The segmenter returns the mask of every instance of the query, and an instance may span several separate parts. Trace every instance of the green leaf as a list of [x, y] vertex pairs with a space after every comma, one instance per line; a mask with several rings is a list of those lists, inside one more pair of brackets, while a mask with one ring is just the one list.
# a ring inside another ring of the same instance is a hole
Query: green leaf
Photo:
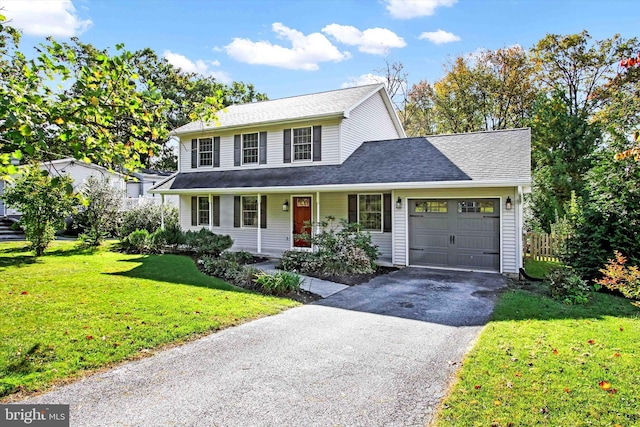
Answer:
[[6, 17], [4, 15], [0, 14], [0, 21], [6, 21]]
[[22, 136], [30, 136], [32, 132], [29, 126], [30, 125], [24, 124], [19, 127], [19, 130]]
[[12, 153], [12, 157], [17, 160], [21, 160], [23, 158], [23, 154], [22, 154], [21, 150], [16, 150]]

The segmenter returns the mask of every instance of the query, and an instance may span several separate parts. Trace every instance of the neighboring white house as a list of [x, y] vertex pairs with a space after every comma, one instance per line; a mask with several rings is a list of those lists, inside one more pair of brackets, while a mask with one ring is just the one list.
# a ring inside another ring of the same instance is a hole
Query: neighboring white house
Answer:
[[369, 85], [333, 91], [233, 106], [219, 113], [217, 125], [194, 122], [176, 129], [173, 133], [179, 137], [179, 172], [156, 185], [150, 192], [179, 196], [180, 223], [183, 229], [195, 230], [204, 227], [233, 238], [235, 249], [276, 256], [289, 249], [307, 249], [307, 242], [295, 238], [310, 220], [313, 224], [329, 216], [363, 224], [381, 251], [380, 263], [513, 273], [522, 265], [522, 194], [528, 191], [531, 183], [530, 148], [530, 129], [525, 129], [407, 138], [383, 85]]
[[[66, 158], [42, 163], [41, 168], [48, 171], [50, 175], [55, 176], [68, 175], [72, 178], [75, 191], [81, 191], [89, 177], [93, 177], [103, 180], [108, 180], [113, 187], [123, 192], [123, 208], [130, 208], [144, 202], [155, 203], [160, 203], [160, 196], [147, 192], [152, 186], [171, 175], [170, 173], [146, 170], [139, 173], [135, 173], [130, 176], [90, 163], [83, 162], [72, 158]], [[20, 212], [6, 206], [0, 199], [0, 217], [20, 217]], [[165, 201], [177, 206], [177, 197], [167, 197]], [[0, 179], [0, 195], [3, 194], [5, 182]]]

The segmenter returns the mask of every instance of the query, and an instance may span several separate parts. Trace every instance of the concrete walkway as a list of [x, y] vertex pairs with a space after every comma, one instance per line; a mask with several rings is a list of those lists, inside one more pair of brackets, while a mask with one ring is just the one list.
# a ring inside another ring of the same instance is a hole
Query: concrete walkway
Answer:
[[[342, 284], [298, 274], [303, 280], [301, 287], [302, 289], [320, 296], [326, 298], [343, 290], [348, 288], [349, 286]], [[254, 264], [253, 266], [260, 270], [269, 273], [273, 273], [281, 270], [276, 269], [277, 261], [270, 260], [262, 263]]]
[[317, 303], [303, 306], [219, 332], [204, 338], [119, 367], [31, 399], [24, 403], [71, 404], [71, 426], [424, 426], [428, 424], [454, 373], [491, 312], [498, 290], [506, 284], [502, 276], [454, 272], [450, 277], [441, 272], [407, 268], [345, 290]]

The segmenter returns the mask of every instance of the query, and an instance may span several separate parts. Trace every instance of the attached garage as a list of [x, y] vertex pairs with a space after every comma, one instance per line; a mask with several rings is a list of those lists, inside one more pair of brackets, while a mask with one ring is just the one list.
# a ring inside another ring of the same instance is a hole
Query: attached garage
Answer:
[[500, 199], [476, 199], [466, 198], [464, 199], [408, 199], [409, 265], [489, 271], [500, 271]]

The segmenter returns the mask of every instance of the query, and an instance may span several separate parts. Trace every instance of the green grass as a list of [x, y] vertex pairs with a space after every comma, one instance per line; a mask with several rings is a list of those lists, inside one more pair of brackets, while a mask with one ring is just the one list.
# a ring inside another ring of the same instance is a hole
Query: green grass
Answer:
[[640, 311], [623, 298], [605, 294], [595, 294], [593, 302], [587, 305], [572, 306], [564, 305], [547, 297], [541, 285], [532, 288], [535, 292], [513, 289], [504, 293], [497, 304], [493, 318], [464, 362], [456, 383], [441, 406], [435, 422], [435, 426], [625, 426], [640, 425]]
[[206, 333], [266, 315], [271, 315], [298, 304], [293, 301], [246, 292], [219, 280], [200, 273], [190, 258], [176, 255], [127, 255], [102, 249], [95, 251], [77, 249], [75, 242], [56, 242], [43, 258], [36, 259], [25, 249], [26, 243], [0, 243], [0, 385], [0, 396], [42, 390], [52, 385], [119, 362], [148, 354], [150, 349], [167, 344], [185, 341]]
[[534, 260], [530, 258], [525, 258], [524, 263], [525, 270], [527, 274], [533, 277], [543, 279], [547, 276], [552, 268], [562, 265], [558, 262], [546, 261], [540, 261]]

